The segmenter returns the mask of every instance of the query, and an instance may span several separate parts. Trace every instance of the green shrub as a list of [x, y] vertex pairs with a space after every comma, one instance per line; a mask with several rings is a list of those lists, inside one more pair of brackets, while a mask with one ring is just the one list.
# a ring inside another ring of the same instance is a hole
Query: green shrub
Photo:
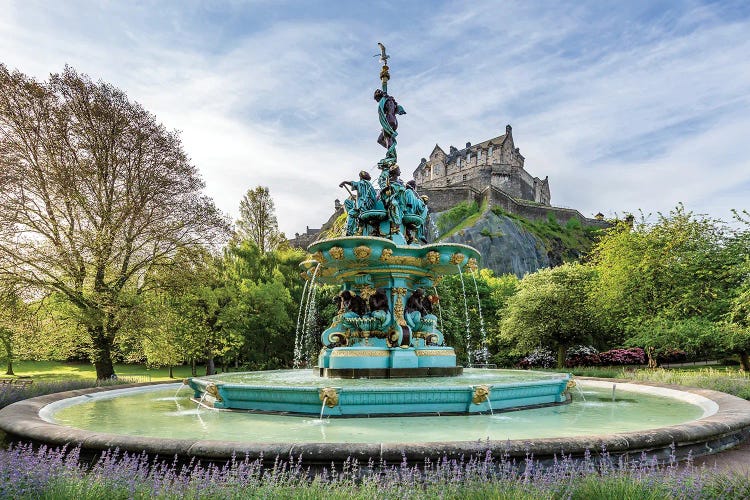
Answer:
[[442, 213], [438, 218], [436, 223], [439, 233], [443, 235], [451, 230], [468, 218], [480, 212], [480, 205], [476, 202], [461, 202], [449, 210]]

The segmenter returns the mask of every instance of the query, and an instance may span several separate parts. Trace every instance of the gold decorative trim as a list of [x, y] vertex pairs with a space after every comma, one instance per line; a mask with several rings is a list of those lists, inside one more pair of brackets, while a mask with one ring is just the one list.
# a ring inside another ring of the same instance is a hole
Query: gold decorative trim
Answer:
[[433, 286], [437, 287], [442, 281], [444, 278], [444, 276], [439, 276], [433, 279]]
[[386, 350], [379, 350], [361, 349], [356, 350], [333, 350], [331, 356], [334, 357], [386, 357], [390, 356], [390, 352]]
[[182, 384], [184, 385], [188, 385], [189, 383], [189, 379], [185, 378], [182, 379]]
[[321, 251], [317, 251], [316, 253], [311, 256], [311, 259], [316, 261], [320, 263], [325, 263], [326, 261], [325, 257]]
[[475, 404], [479, 404], [489, 399], [490, 391], [490, 387], [486, 385], [480, 385], [476, 386], [473, 394], [472, 401]]
[[402, 299], [405, 295], [407, 293], [407, 289], [402, 287], [392, 287], [393, 301], [394, 305], [393, 306], [394, 315], [397, 321], [400, 326], [406, 326], [406, 322], [404, 316], [404, 304]]
[[476, 258], [469, 258], [469, 259], [465, 267], [471, 271], [472, 272], [476, 272], [478, 268], [478, 263]]
[[224, 401], [223, 400], [218, 390], [218, 388], [215, 383], [210, 383], [206, 385], [205, 389], [205, 393], [215, 398], [216, 401], [220, 402]]
[[330, 387], [327, 387], [319, 389], [319, 398], [321, 402], [325, 402], [326, 406], [332, 408], [338, 405], [339, 400], [339, 396], [336, 388]]
[[456, 253], [451, 256], [450, 261], [451, 264], [458, 265], [462, 263], [466, 258], [466, 256], [460, 253]]
[[455, 350], [416, 350], [415, 352], [417, 356], [451, 356], [455, 357]]
[[577, 383], [573, 380], [571, 379], [567, 381], [566, 387], [566, 391], [576, 387]]
[[436, 251], [431, 251], [426, 254], [425, 260], [426, 258], [427, 263], [432, 264], [434, 265], [439, 263], [440, 259], [440, 253]]
[[372, 249], [364, 245], [360, 245], [362, 246], [357, 246], [354, 250], [354, 254], [357, 259], [363, 260], [368, 258], [371, 255]]
[[366, 300], [366, 301], [375, 294], [378, 292], [370, 285], [364, 285], [359, 291], [359, 296]]
[[335, 246], [331, 248], [330, 248], [328, 252], [331, 257], [337, 260], [339, 260], [343, 259], [344, 255], [344, 249], [341, 247]]
[[384, 262], [388, 264], [403, 265], [408, 265], [418, 267], [422, 267], [422, 259], [416, 257], [408, 256], [393, 256], [393, 250], [388, 248], [384, 248], [381, 253], [380, 261]]

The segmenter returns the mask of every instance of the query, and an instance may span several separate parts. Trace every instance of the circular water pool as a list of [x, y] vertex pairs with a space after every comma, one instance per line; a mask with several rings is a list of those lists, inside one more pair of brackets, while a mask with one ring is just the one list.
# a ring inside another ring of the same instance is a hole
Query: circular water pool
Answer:
[[[84, 452], [93, 453], [116, 447], [124, 451], [226, 462], [234, 456], [260, 459], [271, 466], [277, 458], [294, 459], [313, 466], [327, 466], [353, 459], [363, 462], [384, 460], [392, 464], [405, 458], [411, 463], [483, 455], [487, 452], [521, 460], [531, 454], [538, 460], [551, 460], [563, 453], [574, 458], [606, 450], [612, 455], [642, 454], [683, 457], [711, 454], [739, 444], [750, 437], [750, 402], [719, 392], [693, 388], [618, 381], [612, 401], [612, 380], [577, 380], [572, 404], [500, 413], [447, 416], [319, 418], [307, 416], [276, 415], [198, 408], [189, 389], [178, 384], [139, 384], [129, 387], [77, 390], [20, 401], [0, 410], [0, 427], [11, 440], [30, 440], [54, 445], [79, 444]], [[301, 381], [280, 373], [276, 375], [293, 385]], [[341, 381], [354, 384], [373, 381]], [[522, 371], [509, 376], [526, 376]]]
[[639, 431], [685, 423], [713, 414], [717, 408], [716, 404], [703, 398], [678, 393], [668, 396], [641, 391], [616, 389], [613, 401], [611, 384], [582, 383], [571, 404], [559, 406], [483, 415], [349, 418], [338, 419], [262, 414], [237, 411], [222, 411], [198, 406], [190, 397], [191, 390], [181, 390], [179, 385], [160, 386], [118, 390], [92, 396], [79, 396], [48, 405], [39, 413], [42, 418], [51, 423], [93, 432], [145, 437], [177, 439], [209, 439], [239, 442], [273, 443], [281, 441], [296, 443], [418, 443], [487, 440], [526, 440], [556, 437], [589, 436], [593, 429], [602, 434]]

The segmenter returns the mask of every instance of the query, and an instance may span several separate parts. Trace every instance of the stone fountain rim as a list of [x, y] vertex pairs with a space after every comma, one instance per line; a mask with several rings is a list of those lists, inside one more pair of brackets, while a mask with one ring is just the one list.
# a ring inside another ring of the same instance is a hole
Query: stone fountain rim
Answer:
[[350, 457], [364, 463], [371, 459], [399, 463], [405, 457], [410, 463], [419, 463], [427, 459], [438, 460], [444, 457], [455, 458], [484, 455], [488, 452], [522, 460], [529, 454], [540, 460], [547, 460], [563, 454], [581, 458], [588, 452], [596, 456], [604, 447], [612, 455], [649, 453], [665, 458], [672, 454], [681, 459], [714, 453], [737, 445], [750, 437], [750, 402], [722, 392], [675, 385], [617, 379], [577, 377], [581, 380], [596, 380], [672, 389], [704, 397], [718, 404], [718, 411], [712, 415], [679, 425], [631, 432], [575, 437], [504, 441], [466, 441], [415, 443], [262, 443], [199, 439], [174, 439], [132, 436], [86, 431], [47, 422], [39, 416], [39, 411], [48, 404], [72, 397], [123, 389], [175, 383], [171, 382], [154, 382], [75, 390], [41, 396], [17, 402], [0, 410], [0, 428], [12, 438], [56, 445], [80, 445], [84, 452], [98, 452], [117, 447], [121, 450], [162, 456], [178, 456], [213, 461], [227, 461], [233, 456], [258, 459], [271, 463], [277, 458], [300, 458], [308, 464], [342, 463]]

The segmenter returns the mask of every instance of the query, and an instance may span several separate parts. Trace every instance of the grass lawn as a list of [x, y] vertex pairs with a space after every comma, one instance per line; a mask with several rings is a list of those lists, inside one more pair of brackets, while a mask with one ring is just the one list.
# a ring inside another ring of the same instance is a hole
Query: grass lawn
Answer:
[[[53, 381], [92, 379], [96, 379], [96, 373], [94, 367], [91, 363], [86, 363], [55, 361], [17, 361], [12, 364], [17, 377], [30, 377], [36, 381], [55, 382]], [[154, 367], [150, 368], [144, 365], [130, 364], [115, 364], [115, 373], [121, 377], [131, 377], [141, 379], [137, 381], [170, 381], [168, 368], [164, 367], [158, 368]], [[172, 370], [176, 381], [191, 376], [190, 366], [178, 366]], [[205, 374], [204, 366], [198, 366], [197, 375]], [[8, 377], [0, 374], [0, 378]]]

